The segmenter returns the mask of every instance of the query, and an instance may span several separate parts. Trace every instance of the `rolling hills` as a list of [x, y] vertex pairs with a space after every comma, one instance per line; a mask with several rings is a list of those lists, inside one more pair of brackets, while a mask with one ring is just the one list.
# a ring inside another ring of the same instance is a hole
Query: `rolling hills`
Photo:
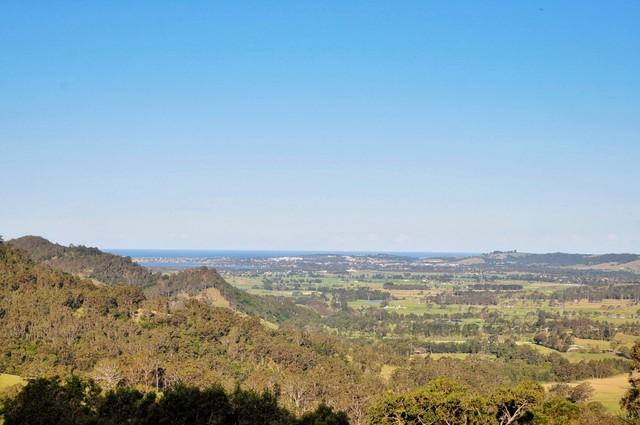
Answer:
[[23, 252], [33, 261], [84, 278], [88, 278], [98, 283], [111, 285], [126, 284], [142, 288], [147, 296], [165, 296], [170, 299], [196, 297], [207, 300], [207, 289], [215, 289], [216, 295], [224, 299], [224, 304], [240, 312], [256, 316], [273, 323], [282, 323], [294, 321], [301, 323], [311, 323], [318, 320], [319, 315], [311, 309], [297, 305], [290, 300], [279, 297], [261, 297], [250, 294], [227, 283], [215, 270], [204, 267], [189, 269], [176, 273], [166, 274], [154, 272], [134, 262], [128, 257], [124, 257], [104, 252], [97, 248], [81, 246], [65, 246], [51, 242], [39, 236], [26, 236], [8, 241], [7, 243]]
[[[268, 329], [255, 317], [225, 308], [216, 308], [196, 299], [187, 299], [175, 304], [163, 295], [147, 297], [141, 287], [129, 285], [102, 285], [32, 261], [11, 245], [0, 243], [0, 341], [0, 372], [23, 377], [66, 376], [73, 373], [95, 378], [106, 389], [123, 383], [138, 388], [159, 390], [180, 382], [204, 387], [218, 382], [230, 390], [237, 385], [260, 390], [279, 384], [286, 405], [298, 412], [312, 409], [322, 400], [357, 415], [364, 415], [364, 405], [355, 401], [368, 397], [379, 383], [378, 373], [370, 359], [376, 356], [375, 352], [361, 347], [357, 350], [324, 334]], [[195, 270], [186, 275], [197, 284], [212, 271]]]

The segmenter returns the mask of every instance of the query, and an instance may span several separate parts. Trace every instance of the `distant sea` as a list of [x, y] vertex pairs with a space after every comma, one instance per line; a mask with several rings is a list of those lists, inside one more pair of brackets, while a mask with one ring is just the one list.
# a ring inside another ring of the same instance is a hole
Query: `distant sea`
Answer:
[[[186, 267], [200, 265], [204, 259], [223, 258], [235, 258], [240, 259], [302, 256], [315, 255], [349, 255], [353, 256], [364, 255], [375, 255], [379, 254], [394, 255], [416, 258], [429, 258], [444, 257], [449, 258], [476, 255], [472, 253], [438, 252], [403, 252], [381, 251], [344, 251], [280, 250], [199, 250], [177, 249], [106, 249], [105, 251], [113, 254], [135, 258], [140, 264], [153, 267], [177, 266]], [[184, 260], [192, 258], [193, 262]]]

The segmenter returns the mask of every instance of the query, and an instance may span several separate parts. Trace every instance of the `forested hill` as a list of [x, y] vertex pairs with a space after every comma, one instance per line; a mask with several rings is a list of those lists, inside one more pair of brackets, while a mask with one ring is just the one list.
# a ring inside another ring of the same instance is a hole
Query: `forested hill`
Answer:
[[[203, 267], [184, 270], [172, 275], [158, 275], [157, 283], [144, 291], [149, 295], [162, 295], [171, 298], [182, 295], [194, 296], [211, 301], [216, 305], [224, 305], [237, 311], [261, 318], [274, 323], [296, 323], [302, 325], [318, 322], [319, 314], [309, 308], [297, 305], [292, 300], [282, 297], [253, 295], [231, 285], [222, 278], [215, 270]], [[219, 300], [223, 300], [222, 304], [216, 301]]]
[[157, 283], [159, 276], [147, 269], [135, 263], [128, 257], [123, 257], [103, 252], [97, 248], [72, 245], [68, 247], [53, 243], [44, 238], [37, 236], [26, 236], [8, 241], [9, 244], [25, 252], [33, 261], [46, 264], [63, 271], [109, 284], [124, 283], [144, 287], [152, 286]]
[[160, 295], [172, 298], [179, 296], [201, 296], [205, 299], [213, 294], [207, 290], [214, 289], [216, 301], [222, 300], [224, 305], [241, 312], [259, 317], [270, 322], [280, 323], [289, 322], [309, 323], [318, 319], [318, 314], [309, 308], [298, 306], [290, 300], [279, 297], [262, 297], [250, 294], [229, 284], [214, 270], [203, 267], [185, 270], [175, 274], [155, 273], [128, 258], [103, 252], [97, 248], [81, 246], [65, 246], [51, 242], [44, 238], [36, 236], [26, 236], [8, 241], [8, 244], [24, 252], [31, 260], [71, 274], [108, 284], [127, 284], [142, 287], [146, 295]]
[[[72, 380], [61, 387], [58, 380], [35, 380], [14, 398], [2, 403], [7, 424], [48, 423], [59, 424], [80, 423], [64, 419], [67, 411], [76, 413], [79, 405], [88, 423], [114, 424], [133, 423], [132, 417], [140, 415], [150, 418], [137, 424], [184, 424], [184, 417], [162, 422], [154, 419], [157, 412], [171, 412], [180, 407], [190, 412], [203, 412], [201, 420], [188, 423], [256, 423], [254, 414], [248, 421], [210, 421], [225, 416], [206, 401], [217, 383], [226, 391], [216, 390], [222, 400], [229, 400], [229, 415], [242, 415], [242, 400], [257, 401], [252, 391], [274, 388], [271, 407], [281, 406], [296, 415], [315, 410], [323, 401], [334, 409], [345, 411], [354, 425], [407, 423], [458, 424], [571, 424], [592, 425], [616, 422], [597, 405], [575, 402], [562, 398], [547, 398], [541, 385], [524, 381], [527, 377], [546, 381], [575, 380], [579, 373], [589, 377], [616, 368], [623, 360], [592, 360], [573, 364], [557, 354], [544, 355], [529, 347], [512, 342], [492, 342], [495, 359], [410, 357], [395, 348], [400, 340], [375, 339], [350, 340], [312, 329], [270, 329], [253, 317], [188, 298], [176, 303], [161, 294], [149, 298], [139, 286], [98, 284], [35, 262], [7, 243], [0, 246], [0, 372], [30, 378], [74, 375], [97, 380], [103, 389], [117, 391], [103, 396], [98, 388]], [[156, 403], [154, 395], [142, 403], [143, 394], [130, 391], [134, 389], [164, 393]], [[197, 269], [187, 272], [197, 286], [200, 275], [212, 272]], [[44, 421], [25, 420], [25, 413], [48, 418]], [[319, 419], [308, 424], [321, 425], [344, 423]], [[383, 312], [375, 312], [374, 327], [378, 324]], [[262, 421], [283, 424], [288, 422]]]
[[122, 383], [141, 388], [159, 390], [181, 382], [203, 387], [218, 383], [231, 390], [237, 384], [258, 390], [280, 384], [285, 404], [298, 412], [313, 409], [323, 400], [335, 407], [354, 413], [354, 408], [364, 409], [358, 400], [367, 398], [379, 388], [378, 369], [365, 378], [363, 370], [371, 370], [375, 353], [363, 348], [355, 351], [330, 337], [293, 331], [269, 330], [254, 317], [242, 315], [225, 308], [216, 308], [194, 299], [171, 306], [165, 297], [146, 298], [141, 288], [128, 285], [100, 285], [33, 262], [7, 244], [0, 244], [0, 341], [0, 371], [25, 377], [64, 376], [72, 373], [95, 378], [107, 389]]

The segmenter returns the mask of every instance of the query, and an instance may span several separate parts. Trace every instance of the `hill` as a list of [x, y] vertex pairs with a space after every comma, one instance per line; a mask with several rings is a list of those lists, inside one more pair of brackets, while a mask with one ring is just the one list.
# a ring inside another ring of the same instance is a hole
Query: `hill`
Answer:
[[227, 283], [215, 270], [204, 267], [189, 269], [173, 274], [155, 273], [136, 263], [129, 257], [124, 257], [104, 252], [95, 247], [75, 246], [65, 246], [51, 242], [44, 238], [36, 236], [26, 236], [6, 242], [10, 245], [23, 251], [31, 260], [74, 275], [110, 285], [127, 284], [141, 287], [148, 296], [162, 295], [171, 298], [199, 297], [206, 300], [205, 294], [208, 289], [214, 288], [220, 296], [224, 298], [225, 304], [238, 311], [259, 317], [270, 322], [281, 323], [295, 321], [299, 323], [311, 323], [317, 321], [319, 315], [311, 309], [297, 305], [290, 300], [284, 298], [271, 296], [263, 297], [249, 294]]
[[636, 265], [640, 259], [640, 255], [634, 254], [602, 254], [598, 255], [566, 253], [559, 252], [553, 253], [524, 253], [513, 251], [494, 251], [494, 252], [471, 257], [461, 258], [454, 262], [458, 264], [489, 269], [519, 270], [536, 269], [555, 269], [559, 268], [580, 269], [634, 271], [639, 270]]
[[[0, 243], [0, 341], [0, 370], [4, 373], [26, 377], [78, 374], [95, 378], [107, 389], [123, 383], [139, 388], [159, 390], [182, 381], [202, 388], [218, 382], [230, 390], [238, 383], [247, 388], [261, 390], [279, 382], [285, 404], [298, 412], [313, 409], [321, 400], [354, 414], [354, 408], [364, 409], [357, 399], [368, 397], [380, 383], [375, 365], [376, 351], [341, 343], [328, 335], [268, 329], [256, 318], [224, 308], [216, 308], [194, 299], [173, 305], [163, 296], [147, 298], [141, 288], [129, 285], [97, 285], [92, 282], [32, 261], [10, 245]], [[192, 277], [201, 275], [195, 271]]]
[[204, 267], [189, 269], [171, 275], [159, 275], [155, 285], [146, 289], [146, 294], [160, 294], [170, 298], [181, 297], [196, 297], [217, 303], [211, 299], [209, 289], [214, 289], [217, 297], [221, 297], [224, 301], [224, 305], [237, 311], [261, 318], [267, 321], [280, 324], [287, 323], [296, 323], [301, 325], [317, 323], [320, 317], [318, 313], [309, 308], [297, 305], [290, 299], [282, 297], [253, 295], [231, 285], [222, 278], [215, 270]]
[[147, 287], [156, 284], [158, 277], [147, 269], [135, 263], [128, 257], [123, 257], [103, 252], [97, 248], [82, 246], [63, 246], [38, 236], [25, 236], [6, 242], [9, 244], [25, 252], [33, 261], [46, 264], [60, 270], [108, 284], [124, 283], [143, 287]]

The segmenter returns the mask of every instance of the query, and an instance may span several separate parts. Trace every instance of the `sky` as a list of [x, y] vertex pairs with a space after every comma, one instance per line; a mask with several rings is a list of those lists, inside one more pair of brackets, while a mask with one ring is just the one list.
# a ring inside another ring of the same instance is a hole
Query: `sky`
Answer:
[[113, 248], [272, 249], [486, 252], [500, 248], [537, 252], [640, 252], [640, 24], [640, 1], [327, 1], [47, 1], [11, 0], [0, 3], [0, 230], [5, 239], [34, 233], [58, 242]]

